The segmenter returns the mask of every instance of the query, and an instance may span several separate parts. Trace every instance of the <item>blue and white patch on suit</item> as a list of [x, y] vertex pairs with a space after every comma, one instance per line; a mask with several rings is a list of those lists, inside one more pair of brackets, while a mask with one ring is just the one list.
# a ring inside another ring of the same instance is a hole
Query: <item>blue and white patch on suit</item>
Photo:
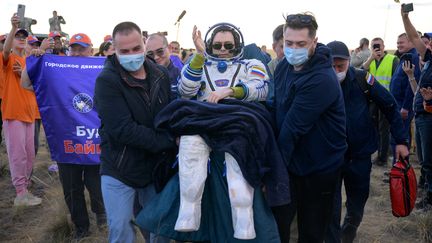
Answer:
[[229, 82], [229, 80], [227, 79], [218, 79], [220, 80], [215, 80], [214, 82], [217, 87], [224, 87], [228, 86]]

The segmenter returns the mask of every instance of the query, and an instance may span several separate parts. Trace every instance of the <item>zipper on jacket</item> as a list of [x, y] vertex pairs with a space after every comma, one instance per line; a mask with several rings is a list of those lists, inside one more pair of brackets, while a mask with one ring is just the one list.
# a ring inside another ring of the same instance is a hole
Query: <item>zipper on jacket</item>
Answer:
[[120, 169], [121, 163], [122, 165], [124, 155], [127, 147], [127, 145], [125, 145], [119, 159], [117, 163], [117, 168]]
[[156, 98], [159, 98], [159, 101], [161, 101], [159, 95], [158, 95], [160, 88], [160, 80], [163, 76], [164, 75], [160, 75], [155, 81], [153, 85], [154, 89], [152, 90], [151, 91], [151, 97], [150, 106], [150, 110], [153, 116], [154, 116], [153, 112], [154, 110], [152, 104], [153, 101], [157, 101]]

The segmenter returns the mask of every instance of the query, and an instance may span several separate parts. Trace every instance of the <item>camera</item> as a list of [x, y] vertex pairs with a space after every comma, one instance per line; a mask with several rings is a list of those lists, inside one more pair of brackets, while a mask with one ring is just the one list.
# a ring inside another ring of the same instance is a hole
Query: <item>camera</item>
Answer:
[[406, 13], [413, 11], [413, 3], [410, 3], [406, 4], [402, 4], [402, 11]]
[[378, 49], [380, 49], [380, 44], [376, 43], [378, 44], [373, 44], [373, 50]]
[[25, 11], [25, 5], [19, 4], [18, 3], [17, 14], [18, 18], [19, 16], [20, 21], [24, 21]]

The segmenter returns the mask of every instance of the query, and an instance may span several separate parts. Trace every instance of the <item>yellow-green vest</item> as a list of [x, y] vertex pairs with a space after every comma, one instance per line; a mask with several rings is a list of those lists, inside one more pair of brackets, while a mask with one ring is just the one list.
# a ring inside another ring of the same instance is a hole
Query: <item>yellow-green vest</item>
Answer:
[[376, 67], [376, 60], [372, 61], [369, 67], [369, 71], [375, 78], [378, 82], [388, 90], [389, 90], [391, 78], [392, 77], [393, 63], [395, 57], [396, 59], [396, 56], [390, 54], [386, 54], [383, 59], [379, 65], [378, 70]]

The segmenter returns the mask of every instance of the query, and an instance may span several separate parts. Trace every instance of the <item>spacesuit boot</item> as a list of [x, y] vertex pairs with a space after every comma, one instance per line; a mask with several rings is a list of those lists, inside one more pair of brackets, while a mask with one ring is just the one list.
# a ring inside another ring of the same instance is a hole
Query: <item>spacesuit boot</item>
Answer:
[[230, 200], [231, 204], [232, 218], [234, 230], [234, 238], [245, 240], [254, 239], [256, 235], [254, 227], [253, 207], [253, 200], [254, 190], [244, 178], [237, 162], [229, 153], [225, 153], [225, 157], [227, 173], [227, 180]]
[[180, 203], [179, 214], [174, 228], [176, 231], [185, 232], [196, 231], [200, 228], [201, 212], [201, 201], [207, 174], [207, 168], [210, 150], [210, 149], [204, 140], [198, 135], [193, 135], [191, 136], [182, 136], [180, 140], [179, 151], [179, 172], [180, 194]]

